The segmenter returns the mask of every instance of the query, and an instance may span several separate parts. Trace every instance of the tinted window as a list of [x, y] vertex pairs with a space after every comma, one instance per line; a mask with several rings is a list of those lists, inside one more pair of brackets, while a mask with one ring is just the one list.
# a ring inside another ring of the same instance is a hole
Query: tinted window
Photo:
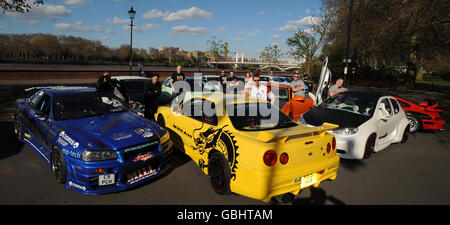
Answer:
[[50, 103], [51, 99], [49, 95], [46, 94], [45, 93], [36, 105], [35, 109], [43, 113], [44, 115], [49, 116], [50, 114]]
[[40, 91], [36, 93], [30, 98], [30, 102], [31, 106], [35, 107], [37, 103], [44, 93], [45, 92]]
[[375, 110], [375, 108], [378, 99], [374, 99], [363, 95], [359, 95], [355, 93], [348, 92], [344, 92], [344, 93], [336, 95], [324, 101], [319, 107], [350, 112], [353, 113], [368, 116], [372, 116]]
[[383, 99], [381, 103], [384, 103], [384, 106], [387, 112], [391, 115], [392, 115], [392, 110], [388, 99], [386, 98], [384, 99]]
[[400, 107], [398, 103], [395, 99], [390, 99], [391, 102], [393, 107], [394, 113], [395, 114], [396, 114], [400, 111]]
[[215, 105], [211, 101], [200, 98], [195, 98], [188, 101], [183, 104], [182, 113], [184, 115], [199, 121], [202, 122], [212, 125], [217, 125], [217, 118], [215, 109]]
[[266, 103], [260, 102], [262, 103], [251, 103], [231, 104], [227, 105], [226, 110], [229, 117], [233, 125], [237, 130], [249, 131], [255, 131], [275, 129], [285, 128], [297, 126], [299, 125], [289, 117], [283, 113], [279, 111], [276, 107], [272, 107], [272, 104]]
[[145, 80], [122, 80], [121, 83], [129, 93], [139, 93], [137, 92], [143, 93], [144, 91], [145, 83], [149, 81]]
[[113, 94], [102, 92], [93, 92], [89, 93], [80, 93], [74, 94], [58, 95], [54, 97], [54, 114], [55, 120], [64, 120], [81, 118], [101, 115], [114, 113], [118, 112], [122, 112], [127, 110], [126, 106], [115, 96]]

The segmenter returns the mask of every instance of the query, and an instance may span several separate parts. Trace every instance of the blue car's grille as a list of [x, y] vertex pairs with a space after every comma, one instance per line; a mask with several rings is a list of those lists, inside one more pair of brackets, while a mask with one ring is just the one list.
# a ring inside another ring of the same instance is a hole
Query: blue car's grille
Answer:
[[134, 145], [136, 146], [131, 146], [121, 150], [122, 152], [123, 150], [122, 156], [124, 160], [125, 161], [129, 161], [129, 160], [137, 157], [142, 154], [152, 152], [157, 153], [154, 151], [157, 151], [159, 146], [159, 141], [153, 141], [155, 142], [150, 142], [142, 144]]

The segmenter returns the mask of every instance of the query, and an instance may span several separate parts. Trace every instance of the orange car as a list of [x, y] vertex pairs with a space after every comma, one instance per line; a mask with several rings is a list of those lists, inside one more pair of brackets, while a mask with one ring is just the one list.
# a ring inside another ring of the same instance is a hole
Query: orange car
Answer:
[[277, 91], [272, 91], [275, 95], [278, 101], [278, 105], [285, 114], [290, 116], [294, 121], [298, 121], [301, 115], [314, 107], [314, 100], [311, 98], [307, 98], [300, 96], [294, 96], [289, 85], [271, 82], [265, 84], [272, 90], [273, 88], [277, 88]]

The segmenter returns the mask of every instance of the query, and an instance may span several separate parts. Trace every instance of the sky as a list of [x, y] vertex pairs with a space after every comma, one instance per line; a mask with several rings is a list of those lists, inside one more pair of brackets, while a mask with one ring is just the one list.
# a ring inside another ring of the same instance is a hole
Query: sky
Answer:
[[[43, 33], [58, 35], [77, 36], [92, 40], [99, 40], [105, 45], [115, 48], [121, 45], [130, 43], [130, 20], [127, 12], [132, 5], [136, 13], [133, 31], [133, 48], [158, 48], [162, 46], [178, 46], [180, 50], [193, 51], [207, 51], [206, 41], [211, 39], [212, 35], [216, 35], [216, 39], [228, 43], [230, 54], [235, 56], [235, 52], [244, 52], [245, 57], [259, 57], [259, 52], [270, 44], [276, 44], [286, 53], [289, 49], [286, 43], [286, 39], [292, 36], [296, 29], [309, 29], [308, 25], [311, 21], [311, 13], [321, 7], [320, 0], [171, 0], [44, 0], [44, 5], [37, 7], [33, 6], [30, 12], [22, 14], [16, 13], [0, 13], [0, 33], [18, 34]], [[283, 58], [290, 58], [287, 53]]]

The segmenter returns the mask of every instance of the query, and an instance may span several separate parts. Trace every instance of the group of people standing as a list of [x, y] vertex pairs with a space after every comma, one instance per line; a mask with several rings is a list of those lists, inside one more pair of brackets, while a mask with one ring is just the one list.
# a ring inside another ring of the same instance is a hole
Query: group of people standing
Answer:
[[[268, 100], [273, 104], [277, 98], [268, 87], [261, 83], [261, 70], [257, 69], [250, 73], [246, 73], [243, 84], [236, 76], [233, 71], [229, 72], [228, 77], [223, 69], [221, 72], [218, 86], [224, 93], [241, 94], [255, 98], [264, 100]], [[150, 78], [150, 82], [146, 82], [144, 90], [145, 117], [154, 120], [154, 114], [157, 110], [158, 106], [159, 98], [161, 94], [161, 83], [159, 80], [159, 75], [154, 73], [146, 73], [146, 77]], [[101, 91], [105, 91], [113, 93], [131, 107], [132, 102], [127, 92], [126, 88], [121, 85], [118, 81], [111, 79], [111, 75], [109, 72], [105, 72], [97, 79], [97, 88]], [[183, 92], [183, 88], [176, 88], [175, 83], [179, 81], [185, 81], [186, 77], [182, 70], [182, 66], [177, 66], [176, 70], [171, 76], [170, 84], [172, 89], [172, 97], [176, 97]], [[293, 77], [293, 81], [289, 84], [293, 92], [294, 96], [301, 96], [305, 97], [305, 90], [309, 88], [301, 78], [297, 72]], [[343, 87], [343, 82], [342, 78], [338, 78], [335, 84], [329, 88], [328, 97], [331, 97], [342, 92], [347, 91], [347, 89]], [[142, 67], [140, 67], [140, 75], [144, 77], [144, 73]]]

